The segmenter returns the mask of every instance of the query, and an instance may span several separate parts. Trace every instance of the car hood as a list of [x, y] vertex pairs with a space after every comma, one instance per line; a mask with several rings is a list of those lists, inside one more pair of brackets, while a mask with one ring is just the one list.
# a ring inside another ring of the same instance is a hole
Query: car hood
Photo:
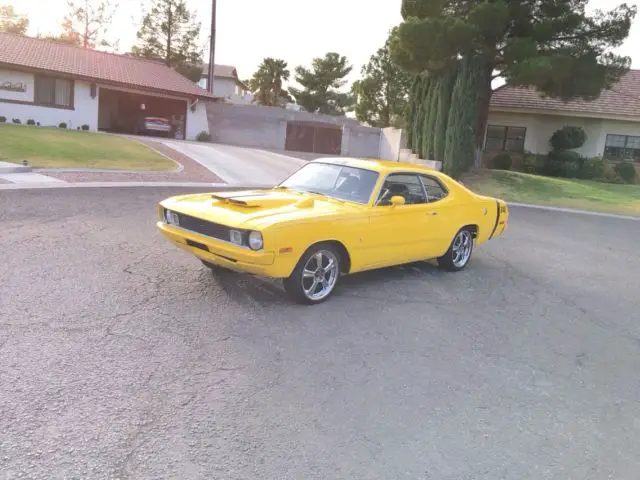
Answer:
[[274, 190], [247, 190], [243, 191], [221, 192], [186, 195], [171, 198], [161, 202], [162, 207], [205, 220], [237, 228], [254, 229], [265, 228], [275, 223], [289, 221], [303, 221], [307, 219], [360, 212], [364, 206], [337, 200], [318, 195], [299, 192]]

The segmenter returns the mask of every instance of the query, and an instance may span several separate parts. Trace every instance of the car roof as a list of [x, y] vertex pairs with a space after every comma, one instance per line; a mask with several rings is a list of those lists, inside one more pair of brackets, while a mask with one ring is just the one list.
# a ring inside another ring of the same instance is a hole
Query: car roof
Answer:
[[426, 166], [407, 163], [375, 159], [368, 159], [345, 157], [328, 157], [324, 158], [319, 158], [313, 161], [316, 163], [324, 163], [347, 166], [375, 171], [380, 173], [409, 172], [424, 173], [442, 178], [442, 174], [436, 170]]

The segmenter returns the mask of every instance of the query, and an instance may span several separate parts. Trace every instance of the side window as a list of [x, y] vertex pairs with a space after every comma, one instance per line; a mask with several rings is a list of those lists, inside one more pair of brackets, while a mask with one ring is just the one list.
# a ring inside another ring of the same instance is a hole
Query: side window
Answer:
[[401, 196], [405, 198], [405, 204], [409, 205], [422, 204], [427, 203], [427, 198], [425, 195], [424, 189], [417, 175], [409, 174], [393, 174], [388, 176], [381, 189], [376, 205], [381, 206], [386, 206], [391, 205], [391, 198], [394, 196]]
[[439, 182], [434, 178], [422, 175], [420, 177], [426, 191], [427, 197], [427, 202], [432, 203], [441, 200], [447, 196], [447, 192], [440, 182]]

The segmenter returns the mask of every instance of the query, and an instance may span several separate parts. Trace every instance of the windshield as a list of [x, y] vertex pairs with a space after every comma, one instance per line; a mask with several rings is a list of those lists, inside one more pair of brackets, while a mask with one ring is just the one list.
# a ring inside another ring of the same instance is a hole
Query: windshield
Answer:
[[339, 165], [320, 163], [309, 163], [283, 182], [280, 186], [300, 191], [316, 193], [340, 199], [364, 204], [368, 203], [379, 176], [377, 172], [369, 170]]

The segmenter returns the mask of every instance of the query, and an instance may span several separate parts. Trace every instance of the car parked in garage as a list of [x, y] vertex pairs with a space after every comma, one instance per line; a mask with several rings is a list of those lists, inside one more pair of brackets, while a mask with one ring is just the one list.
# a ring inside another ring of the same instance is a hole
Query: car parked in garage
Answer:
[[168, 118], [150, 116], [146, 116], [137, 119], [133, 128], [133, 133], [136, 135], [145, 135], [169, 137], [171, 135], [172, 127], [171, 123]]

